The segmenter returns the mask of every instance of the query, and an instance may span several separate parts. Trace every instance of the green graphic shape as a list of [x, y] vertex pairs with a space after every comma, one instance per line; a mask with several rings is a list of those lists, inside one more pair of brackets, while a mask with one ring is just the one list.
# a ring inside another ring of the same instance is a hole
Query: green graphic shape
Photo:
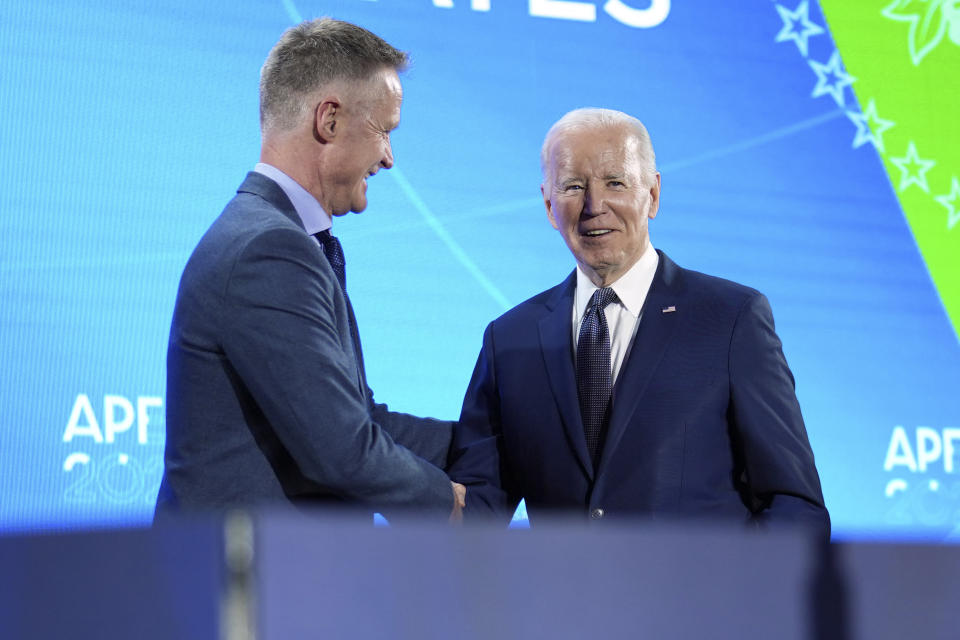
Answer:
[[[882, 120], [861, 117], [881, 144], [874, 144], [956, 334], [960, 340], [960, 150], [960, 0], [820, 0], [821, 8], [848, 73], [857, 79], [852, 88], [865, 113], [882, 114]], [[856, 122], [859, 114], [847, 113]]]

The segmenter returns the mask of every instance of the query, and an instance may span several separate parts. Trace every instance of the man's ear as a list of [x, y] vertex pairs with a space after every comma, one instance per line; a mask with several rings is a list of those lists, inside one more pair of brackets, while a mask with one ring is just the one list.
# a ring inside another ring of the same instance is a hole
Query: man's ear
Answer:
[[658, 212], [659, 206], [661, 183], [661, 175], [658, 171], [655, 176], [655, 183], [650, 189], [650, 196], [651, 200], [648, 214], [648, 218], [652, 219], [655, 218]]
[[546, 190], [546, 185], [545, 183], [541, 185], [541, 193], [543, 197], [548, 219], [549, 219], [550, 223], [554, 229], [559, 229], [558, 225], [552, 210], [552, 204], [551, 199]]
[[314, 128], [314, 133], [318, 140], [325, 143], [331, 141], [339, 134], [342, 109], [339, 101], [333, 98], [325, 98], [315, 107]]

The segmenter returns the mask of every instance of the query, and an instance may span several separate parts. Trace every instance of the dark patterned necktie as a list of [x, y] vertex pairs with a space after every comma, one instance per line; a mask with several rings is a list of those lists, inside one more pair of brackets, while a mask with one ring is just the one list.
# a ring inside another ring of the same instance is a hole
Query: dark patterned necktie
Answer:
[[366, 383], [360, 338], [352, 305], [346, 291], [345, 280], [345, 259], [341, 243], [328, 229], [314, 234], [322, 248], [325, 256], [336, 276], [345, 298], [347, 309], [349, 328], [354, 349], [353, 348], [361, 388], [366, 388]]
[[596, 290], [588, 303], [582, 322], [578, 338], [576, 360], [578, 393], [588, 449], [595, 466], [598, 461], [600, 442], [608, 420], [612, 388], [610, 335], [604, 311], [605, 306], [619, 299], [610, 287]]
[[328, 228], [314, 235], [321, 245], [325, 256], [330, 264], [344, 292], [346, 291], [345, 278], [345, 259], [341, 245], [338, 239], [333, 235]]

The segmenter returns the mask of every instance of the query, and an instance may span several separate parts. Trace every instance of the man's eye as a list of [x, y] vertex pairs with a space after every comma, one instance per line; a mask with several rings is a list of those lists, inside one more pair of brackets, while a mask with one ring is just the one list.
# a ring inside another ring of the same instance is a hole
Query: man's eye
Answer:
[[564, 188], [565, 191], [570, 191], [581, 190], [583, 186], [575, 184], [571, 184], [573, 185], [566, 185]]
[[608, 182], [608, 186], [617, 187], [621, 187], [625, 186], [623, 182], [617, 180], [613, 180]]

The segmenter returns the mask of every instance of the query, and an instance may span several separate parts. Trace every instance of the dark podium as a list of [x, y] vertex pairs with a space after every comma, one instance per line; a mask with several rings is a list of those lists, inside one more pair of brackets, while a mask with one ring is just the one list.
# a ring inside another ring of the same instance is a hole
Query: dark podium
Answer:
[[823, 544], [798, 531], [758, 534], [700, 524], [590, 528], [559, 523], [527, 530], [451, 529], [412, 525], [378, 528], [351, 520], [298, 514], [238, 512], [219, 518], [173, 522], [151, 529], [0, 538], [0, 638], [194, 638], [235, 640], [290, 638], [677, 638], [811, 640], [960, 638], [960, 547], [883, 544]]

